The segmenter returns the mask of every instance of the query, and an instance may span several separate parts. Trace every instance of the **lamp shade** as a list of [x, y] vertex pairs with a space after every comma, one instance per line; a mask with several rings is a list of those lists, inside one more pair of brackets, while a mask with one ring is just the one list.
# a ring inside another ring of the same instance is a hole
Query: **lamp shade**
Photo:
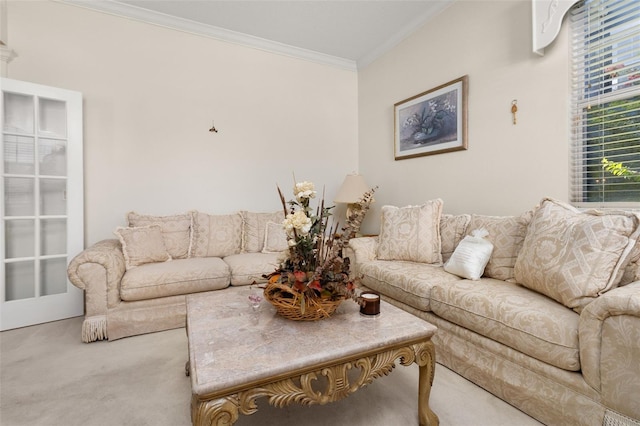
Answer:
[[370, 188], [367, 185], [362, 175], [358, 174], [348, 174], [345, 178], [334, 199], [334, 203], [344, 203], [348, 204], [357, 203]]

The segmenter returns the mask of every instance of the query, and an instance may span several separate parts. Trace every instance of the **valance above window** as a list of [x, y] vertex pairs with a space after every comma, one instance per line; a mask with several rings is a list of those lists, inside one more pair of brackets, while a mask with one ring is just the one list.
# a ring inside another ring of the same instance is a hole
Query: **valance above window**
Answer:
[[572, 6], [580, 0], [532, 0], [532, 18], [533, 40], [533, 51], [540, 55], [544, 55], [544, 48], [551, 44], [557, 36], [561, 28], [563, 17]]

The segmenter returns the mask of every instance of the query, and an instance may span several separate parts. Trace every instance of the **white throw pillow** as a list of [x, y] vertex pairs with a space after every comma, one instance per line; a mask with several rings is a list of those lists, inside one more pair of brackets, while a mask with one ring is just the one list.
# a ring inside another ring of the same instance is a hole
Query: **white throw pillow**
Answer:
[[471, 219], [471, 215], [467, 214], [454, 215], [448, 214], [442, 214], [440, 220], [441, 249], [442, 257], [442, 261], [445, 262], [450, 258], [457, 246], [466, 234], [466, 231]]
[[465, 237], [459, 244], [450, 258], [444, 265], [445, 271], [461, 277], [473, 280], [477, 280], [482, 276], [493, 251], [493, 244], [485, 238], [489, 233], [484, 229], [473, 230], [471, 235]]

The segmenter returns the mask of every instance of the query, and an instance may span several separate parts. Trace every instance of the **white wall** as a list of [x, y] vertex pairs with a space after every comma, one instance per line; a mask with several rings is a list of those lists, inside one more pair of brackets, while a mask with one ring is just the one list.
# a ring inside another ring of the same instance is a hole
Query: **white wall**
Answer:
[[[371, 185], [379, 185], [375, 204], [363, 227], [364, 232], [377, 232], [379, 211], [383, 204], [401, 205], [420, 204], [428, 199], [443, 198], [445, 212], [502, 215], [518, 214], [535, 206], [542, 197], [550, 196], [566, 201], [568, 197], [569, 78], [568, 69], [567, 22], [555, 43], [540, 57], [531, 52], [531, 0], [491, 1], [474, 0], [456, 2], [390, 52], [359, 72], [359, 107], [360, 171]], [[393, 108], [395, 103], [465, 75], [469, 75], [469, 121], [468, 150], [394, 161]], [[512, 124], [511, 101], [518, 100], [517, 126]]]
[[[8, 77], [82, 92], [84, 97], [85, 207], [86, 245], [113, 236], [114, 227], [124, 225], [124, 214], [131, 210], [152, 214], [171, 214], [193, 209], [222, 214], [239, 210], [272, 211], [280, 208], [276, 184], [289, 196], [294, 172], [299, 180], [312, 180], [319, 186], [326, 185], [327, 199], [331, 199], [346, 174], [357, 169], [357, 77], [356, 73], [257, 50], [55, 2], [9, 0], [8, 8], [10, 47], [20, 55], [9, 66]], [[208, 132], [213, 120], [220, 133]]]
[[[128, 210], [165, 215], [195, 208], [219, 214], [241, 209], [272, 210], [279, 208], [274, 185], [279, 182], [287, 194], [295, 171], [297, 177], [326, 185], [329, 200], [347, 173], [359, 169], [370, 185], [379, 185], [374, 206], [362, 230], [377, 233], [379, 210], [383, 204], [413, 205], [438, 196], [444, 200], [446, 213], [517, 214], [534, 206], [543, 196], [568, 199], [568, 52], [566, 23], [557, 41], [540, 57], [531, 52], [531, 0], [492, 1], [459, 0], [383, 57], [357, 73], [350, 72], [50, 1], [8, 1], [9, 45], [20, 55], [9, 66], [8, 77], [80, 91], [84, 93], [86, 243], [109, 237]], [[393, 104], [466, 74], [469, 75], [469, 150], [393, 161]], [[511, 100], [518, 99], [518, 125], [511, 125]], [[220, 132], [208, 133], [212, 118]]]

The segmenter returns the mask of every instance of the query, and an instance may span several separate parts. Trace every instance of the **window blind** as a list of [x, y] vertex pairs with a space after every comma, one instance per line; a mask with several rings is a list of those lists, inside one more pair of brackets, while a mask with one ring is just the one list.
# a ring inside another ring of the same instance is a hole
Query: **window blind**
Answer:
[[640, 0], [583, 0], [570, 11], [572, 29], [571, 42], [572, 128], [571, 151], [571, 199], [577, 203], [640, 203]]

